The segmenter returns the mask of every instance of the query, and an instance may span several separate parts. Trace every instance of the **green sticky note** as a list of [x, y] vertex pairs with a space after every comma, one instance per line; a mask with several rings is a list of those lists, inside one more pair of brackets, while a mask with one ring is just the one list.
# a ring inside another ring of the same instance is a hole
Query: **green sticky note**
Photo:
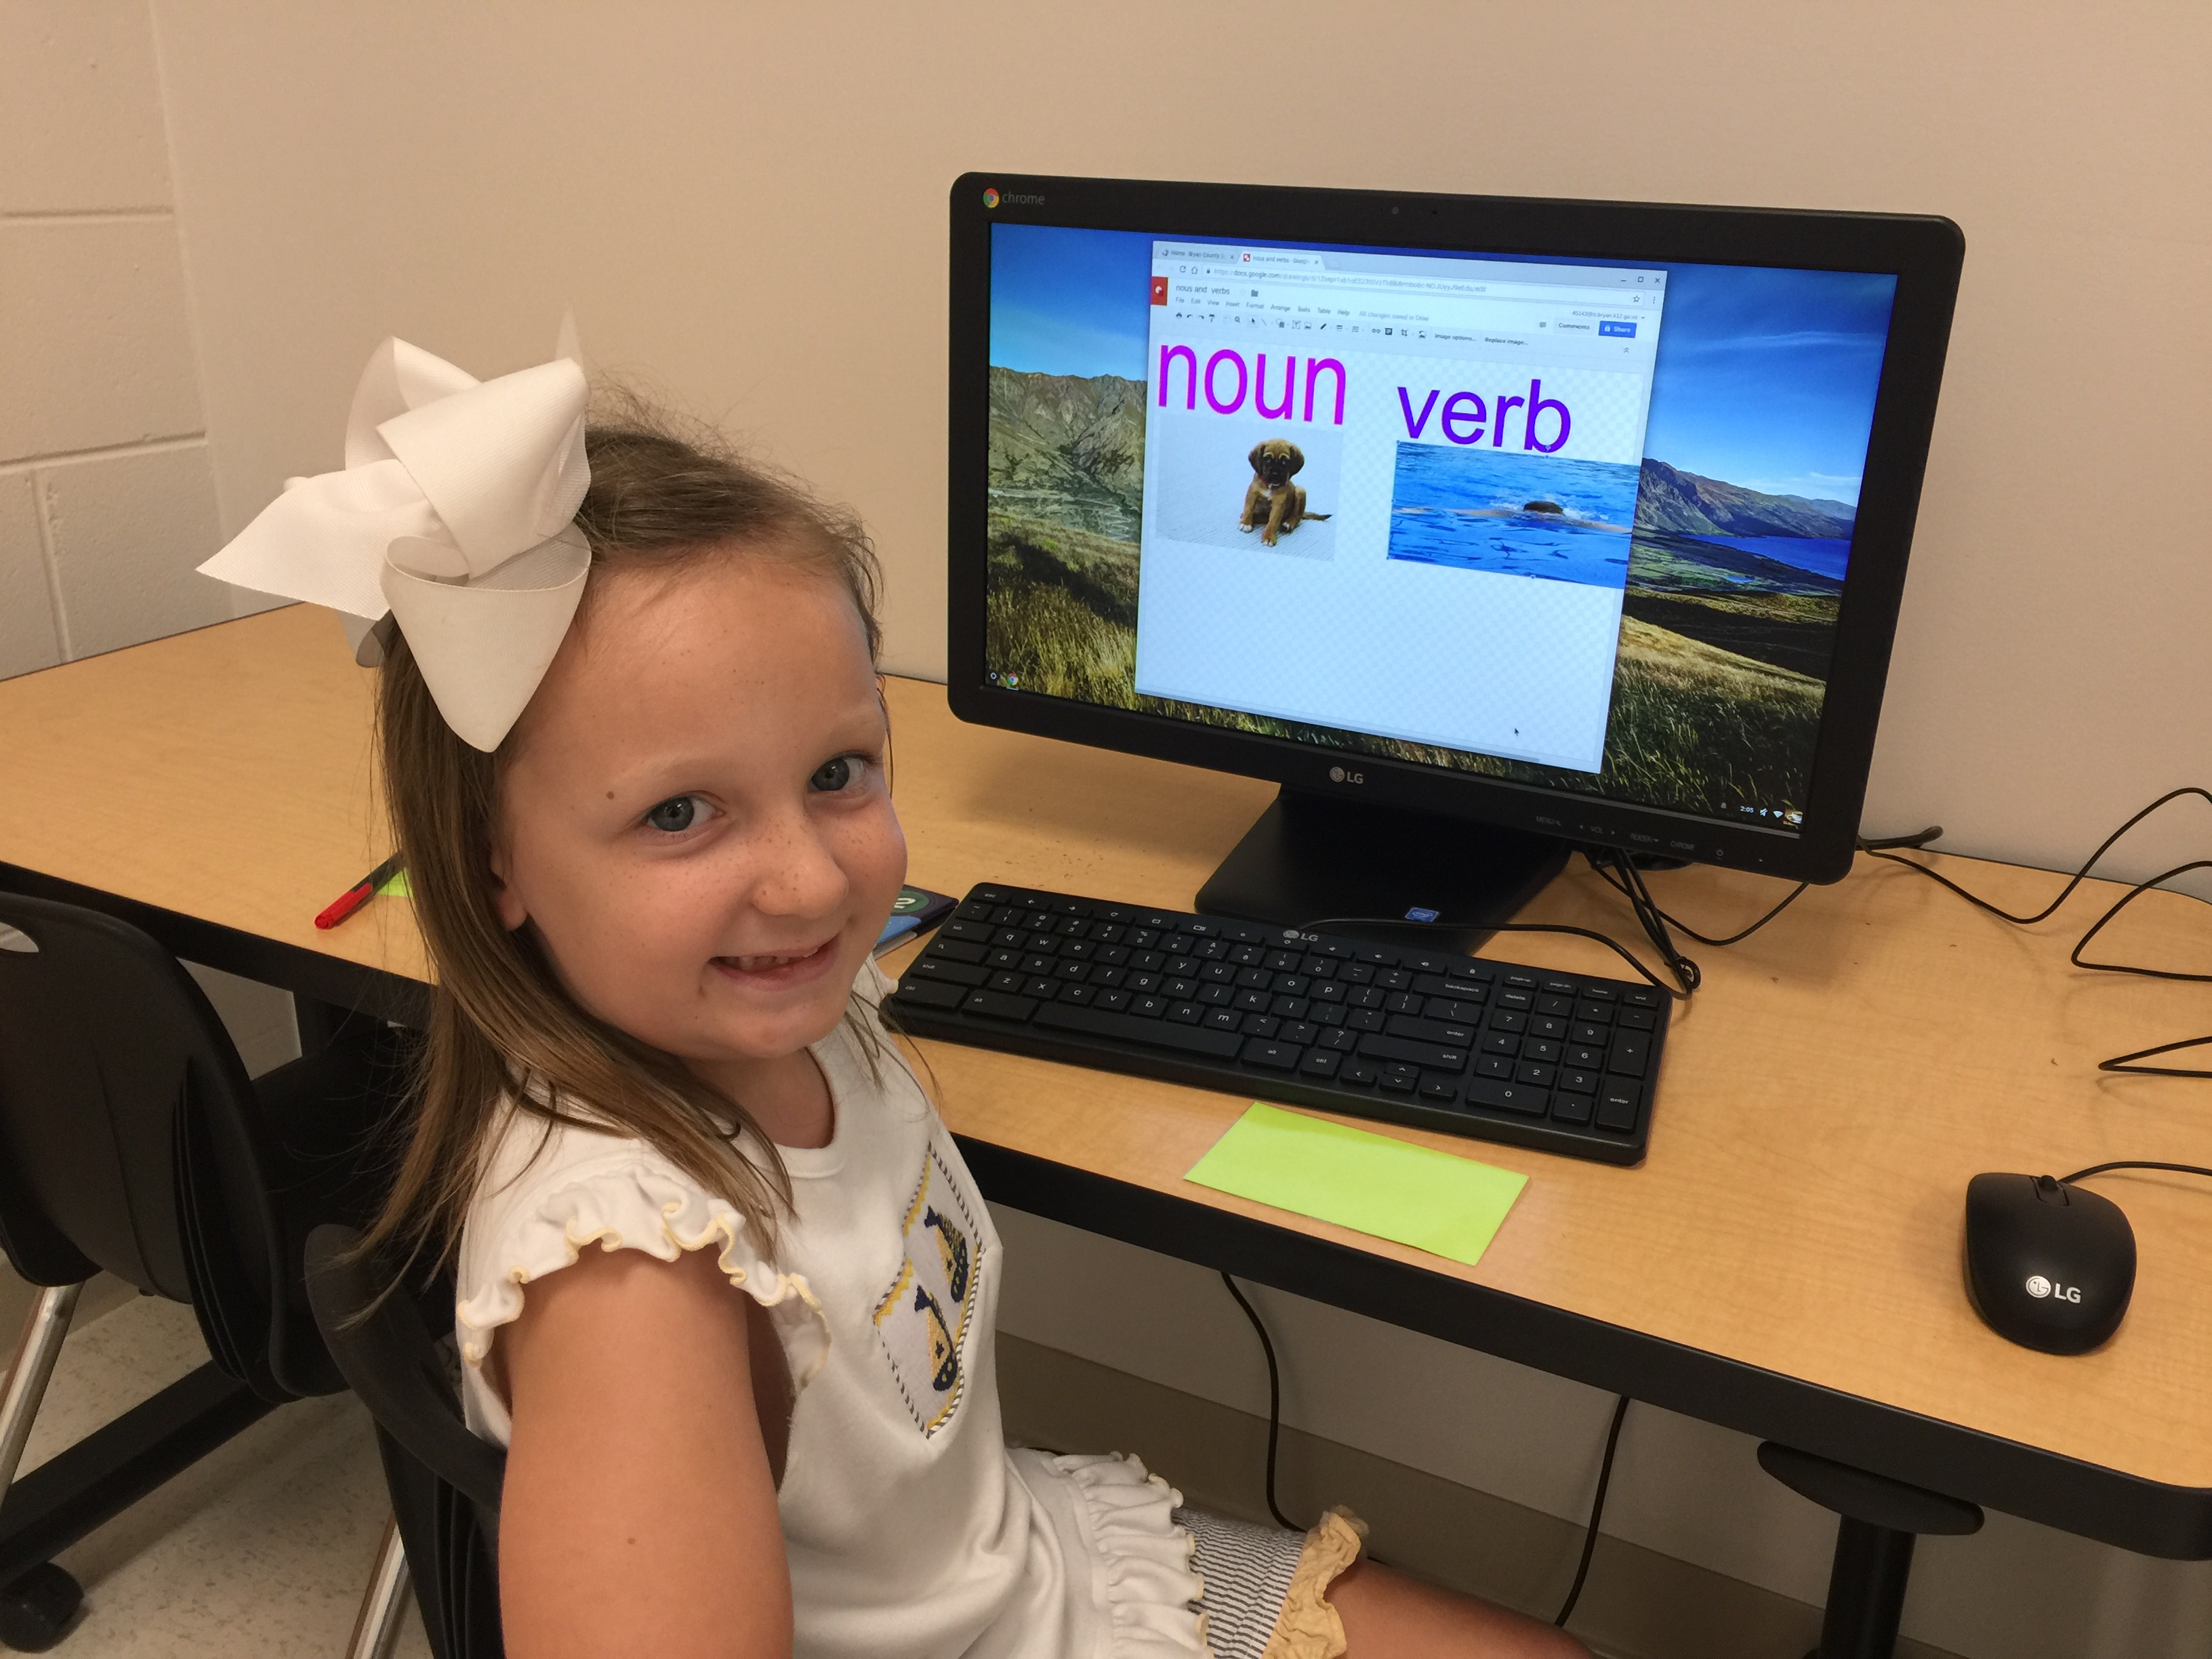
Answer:
[[1186, 1176], [1194, 1182], [1383, 1237], [1470, 1265], [1477, 1263], [1527, 1182], [1527, 1176], [1458, 1156], [1255, 1103]]
[[375, 889], [377, 896], [411, 898], [411, 887], [407, 872], [403, 867]]

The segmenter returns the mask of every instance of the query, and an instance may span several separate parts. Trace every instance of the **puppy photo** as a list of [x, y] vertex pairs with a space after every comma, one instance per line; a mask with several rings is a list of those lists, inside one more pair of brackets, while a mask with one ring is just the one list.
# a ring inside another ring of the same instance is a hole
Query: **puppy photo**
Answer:
[[1245, 495], [1238, 528], [1246, 533], [1263, 525], [1262, 545], [1276, 546], [1279, 536], [1294, 532], [1303, 520], [1325, 521], [1331, 514], [1308, 512], [1306, 489], [1291, 481], [1305, 463], [1302, 450], [1285, 439], [1268, 439], [1255, 446], [1248, 457], [1254, 476]]

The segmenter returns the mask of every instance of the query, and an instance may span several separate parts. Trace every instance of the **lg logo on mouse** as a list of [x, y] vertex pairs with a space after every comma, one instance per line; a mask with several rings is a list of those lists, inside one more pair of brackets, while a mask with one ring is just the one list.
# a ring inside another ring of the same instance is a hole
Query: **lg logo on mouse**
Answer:
[[2081, 1288], [2057, 1285], [2039, 1273], [2029, 1277], [2025, 1283], [2025, 1287], [2030, 1296], [2039, 1300], [2053, 1297], [2068, 1303], [2079, 1304], [2081, 1300]]

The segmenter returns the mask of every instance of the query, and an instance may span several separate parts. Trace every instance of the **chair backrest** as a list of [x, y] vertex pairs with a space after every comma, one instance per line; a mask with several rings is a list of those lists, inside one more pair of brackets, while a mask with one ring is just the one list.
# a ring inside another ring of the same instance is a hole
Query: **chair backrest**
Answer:
[[320, 1220], [357, 1220], [374, 1212], [384, 1176], [371, 1139], [399, 1093], [402, 1070], [394, 1037], [374, 1019], [348, 1019], [326, 1046], [252, 1082], [204, 994], [172, 955], [136, 927], [79, 907], [0, 891], [0, 1243], [23, 1277], [46, 1285], [79, 1281], [102, 1267], [144, 1291], [191, 1304], [216, 1364], [273, 1402], [342, 1388], [307, 1304], [302, 1266], [306, 1233]]
[[[76, 1282], [103, 1268], [145, 1291], [196, 1304], [209, 1252], [194, 1250], [182, 1202], [186, 1163], [233, 1152], [242, 1164], [225, 1186], [250, 1194], [260, 1187], [254, 1148], [212, 1145], [209, 1126], [251, 1122], [252, 1089], [234, 1048], [203, 993], [172, 956], [135, 927], [80, 908], [0, 891], [0, 1242], [21, 1276], [44, 1285]], [[266, 1222], [266, 1204], [247, 1197], [247, 1208]]]
[[307, 1245], [307, 1284], [317, 1324], [341, 1372], [375, 1419], [390, 1492], [433, 1652], [441, 1659], [501, 1659], [496, 1577], [497, 1528], [506, 1455], [465, 1427], [445, 1351], [424, 1319], [422, 1302], [402, 1290], [389, 1293], [356, 1254], [362, 1235], [349, 1226], [325, 1224], [313, 1230]]

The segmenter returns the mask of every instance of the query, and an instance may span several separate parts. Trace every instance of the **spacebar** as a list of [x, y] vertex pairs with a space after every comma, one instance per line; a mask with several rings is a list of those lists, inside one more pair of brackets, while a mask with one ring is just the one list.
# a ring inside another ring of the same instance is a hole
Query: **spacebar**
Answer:
[[1160, 1019], [1061, 1004], [1052, 1004], [1040, 1009], [1030, 1023], [1039, 1027], [1053, 1027], [1098, 1036], [1140, 1047], [1177, 1049], [1225, 1060], [1236, 1057], [1244, 1040], [1237, 1033], [1180, 1024]]

